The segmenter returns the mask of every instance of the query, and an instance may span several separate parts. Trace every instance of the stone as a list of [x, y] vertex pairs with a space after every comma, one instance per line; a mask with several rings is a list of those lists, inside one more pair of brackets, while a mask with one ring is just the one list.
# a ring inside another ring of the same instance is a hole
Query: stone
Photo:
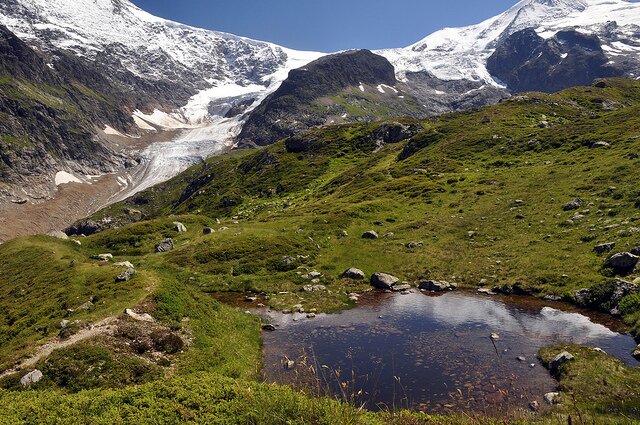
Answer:
[[571, 361], [575, 360], [575, 357], [567, 351], [562, 352], [556, 356], [554, 358], [551, 362], [550, 366], [552, 372], [557, 372], [561, 366]]
[[319, 292], [326, 291], [326, 287], [323, 285], [307, 285], [303, 287], [303, 291], [306, 292]]
[[606, 142], [602, 141], [597, 141], [599, 142], [596, 142], [591, 145], [591, 149], [604, 148], [610, 147], [610, 144]]
[[95, 304], [91, 301], [87, 301], [78, 307], [77, 310], [87, 310], [91, 309], [94, 305]]
[[378, 233], [374, 231], [366, 231], [362, 236], [363, 239], [378, 239], [379, 237]]
[[158, 253], [168, 252], [173, 250], [175, 246], [172, 239], [171, 238], [167, 238], [155, 246], [155, 252]]
[[309, 318], [314, 318], [316, 317], [316, 313], [308, 313], [306, 317]]
[[205, 235], [210, 235], [216, 232], [215, 231], [213, 228], [207, 227], [205, 228], [204, 228], [202, 232], [204, 236]]
[[137, 313], [131, 309], [126, 309], [124, 314], [136, 321], [144, 322], [148, 322], [150, 323], [155, 322], [155, 319], [150, 315], [146, 313], [142, 314]]
[[638, 345], [635, 350], [634, 350], [632, 354], [635, 359], [640, 361], [640, 345]]
[[361, 270], [356, 268], [349, 268], [349, 269], [345, 271], [342, 275], [342, 277], [355, 280], [364, 280], [366, 276], [365, 277], [365, 273]]
[[48, 236], [63, 240], [68, 240], [69, 238], [67, 234], [61, 231], [51, 231], [47, 233], [47, 237]]
[[313, 271], [307, 274], [310, 279], [316, 279], [322, 277], [322, 273], [321, 273], [317, 271]]
[[371, 284], [375, 287], [381, 289], [390, 289], [398, 283], [399, 279], [394, 276], [384, 273], [374, 273], [371, 278]]
[[272, 331], [276, 331], [276, 327], [272, 324], [264, 324], [261, 326], [262, 330], [272, 332]]
[[297, 260], [298, 259], [290, 256], [283, 256], [282, 261], [285, 265], [289, 265], [294, 264]]
[[258, 297], [256, 296], [246, 296], [245, 298], [245, 302], [250, 302], [252, 303], [257, 301], [258, 299]]
[[447, 291], [451, 291], [457, 289], [457, 284], [444, 281], [426, 280], [419, 282], [419, 288], [428, 291], [438, 292]]
[[529, 403], [529, 407], [531, 411], [536, 412], [539, 410], [540, 406], [538, 401], [533, 401]]
[[59, 325], [59, 327], [63, 329], [69, 327], [71, 322], [68, 320], [62, 320]]
[[104, 253], [106, 254], [98, 254], [91, 257], [93, 259], [105, 262], [107, 262], [112, 259], [113, 259], [113, 255], [109, 253]]
[[594, 247], [594, 251], [598, 254], [604, 254], [604, 253], [612, 251], [615, 247], [616, 243], [610, 242], [612, 243], [606, 243], [598, 245]]
[[395, 237], [395, 234], [392, 232], [387, 232], [386, 234], [385, 232], [384, 238], [390, 239], [391, 238]]
[[293, 370], [295, 367], [295, 362], [292, 360], [285, 359], [284, 363], [284, 368], [287, 370]]
[[544, 401], [550, 405], [554, 405], [559, 403], [559, 395], [561, 395], [557, 392], [549, 392], [544, 395]]
[[409, 291], [412, 288], [410, 284], [400, 284], [402, 285], [397, 285], [393, 286], [392, 291], [397, 292], [401, 292], [401, 293]]
[[495, 341], [495, 340], [499, 340], [500, 338], [500, 336], [496, 333], [491, 333], [490, 338]]
[[516, 358], [518, 359], [517, 360], [523, 363], [526, 362], [526, 358], [524, 356], [520, 356]]
[[640, 258], [640, 257], [629, 252], [621, 252], [623, 253], [618, 253], [611, 256], [605, 261], [604, 267], [607, 268], [612, 269], [615, 274], [622, 276], [626, 276], [634, 272]]
[[23, 376], [20, 380], [20, 384], [24, 387], [28, 387], [39, 382], [43, 377], [43, 373], [40, 370], [36, 369], [32, 371]]
[[490, 289], [486, 288], [480, 288], [476, 291], [479, 293], [487, 295], [496, 295], [496, 293]]
[[175, 221], [177, 222], [173, 222], [174, 228], [173, 226], [173, 230], [179, 233], [183, 233], [187, 232], [187, 228], [186, 227], [183, 223], [179, 222]]
[[120, 273], [116, 278], [116, 282], [126, 282], [128, 281], [136, 275], [136, 270], [132, 268], [128, 268], [128, 269]]
[[583, 202], [580, 198], [576, 198], [576, 199], [568, 203], [563, 207], [564, 211], [570, 211], [579, 209], [583, 204]]
[[419, 248], [417, 247], [422, 247], [424, 246], [424, 242], [420, 241], [421, 242], [411, 242], [407, 244], [407, 248], [412, 249]]
[[114, 266], [120, 267], [124, 267], [128, 268], [135, 269], [134, 265], [130, 262], [129, 261], [125, 261], [123, 262], [118, 262], [114, 263]]
[[74, 239], [73, 238], [72, 242], [79, 246], [83, 245], [82, 244], [82, 242], [78, 240]]
[[591, 291], [589, 289], [583, 288], [584, 289], [577, 290], [573, 292], [573, 295], [575, 300], [577, 304], [581, 306], [585, 306], [589, 304], [590, 302]]

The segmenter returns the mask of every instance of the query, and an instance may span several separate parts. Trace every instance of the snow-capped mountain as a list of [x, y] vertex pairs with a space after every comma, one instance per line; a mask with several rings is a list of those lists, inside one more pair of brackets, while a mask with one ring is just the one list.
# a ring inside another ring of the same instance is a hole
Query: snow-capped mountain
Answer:
[[[617, 56], [627, 54], [640, 55], [640, 3], [634, 3], [624, 0], [522, 0], [505, 12], [476, 25], [459, 28], [445, 28], [406, 48], [385, 50], [378, 52], [388, 58], [395, 66], [400, 78], [406, 78], [407, 73], [427, 71], [440, 80], [460, 80], [481, 81], [486, 84], [501, 85], [487, 69], [487, 60], [494, 53], [496, 48], [510, 36], [518, 31], [529, 28], [534, 29], [542, 38], [550, 38], [562, 29], [576, 29], [581, 33], [606, 36], [611, 42], [603, 47], [612, 61]], [[611, 34], [611, 21], [618, 25]]]
[[182, 111], [191, 123], [204, 119], [209, 112], [207, 100], [243, 96], [275, 89], [286, 76], [289, 69], [297, 68], [320, 56], [320, 54], [290, 50], [270, 43], [257, 41], [224, 33], [195, 28], [153, 16], [126, 0], [3, 0], [0, 4], [0, 21], [20, 38], [44, 51], [59, 50], [69, 51], [89, 61], [102, 65], [105, 72], [127, 84], [143, 90], [144, 83], [162, 82], [181, 88], [175, 91], [175, 105], [183, 106], [190, 95], [195, 97], [191, 106]]

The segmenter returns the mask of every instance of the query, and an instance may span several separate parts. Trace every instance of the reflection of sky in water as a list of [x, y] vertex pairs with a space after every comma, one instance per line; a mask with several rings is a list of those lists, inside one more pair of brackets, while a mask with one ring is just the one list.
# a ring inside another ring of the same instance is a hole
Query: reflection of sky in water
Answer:
[[[333, 315], [319, 315], [316, 319], [308, 320], [302, 315], [274, 315], [272, 320], [280, 326], [279, 331], [265, 334], [265, 373], [270, 381], [290, 384], [295, 375], [282, 371], [281, 362], [282, 357], [296, 358], [302, 350], [312, 350], [317, 362], [336, 368], [354, 368], [361, 376], [376, 377], [375, 382], [370, 382], [364, 387], [372, 397], [368, 403], [389, 402], [395, 394], [394, 377], [399, 376], [409, 387], [408, 392], [417, 404], [445, 403], [450, 389], [462, 387], [477, 400], [495, 396], [495, 390], [479, 390], [489, 382], [498, 388], [511, 388], [515, 400], [523, 401], [522, 395], [541, 394], [554, 388], [556, 384], [537, 362], [536, 353], [540, 347], [561, 342], [570, 342], [599, 347], [631, 364], [637, 364], [630, 354], [635, 345], [632, 337], [617, 333], [579, 313], [562, 311], [536, 302], [525, 306], [508, 304], [497, 298], [459, 293], [451, 293], [436, 297], [418, 294], [383, 297], [383, 301]], [[495, 348], [488, 337], [492, 331], [500, 335]], [[526, 355], [527, 363], [517, 362], [516, 356]], [[463, 403], [463, 408], [474, 408]], [[529, 367], [534, 361], [536, 368]]]

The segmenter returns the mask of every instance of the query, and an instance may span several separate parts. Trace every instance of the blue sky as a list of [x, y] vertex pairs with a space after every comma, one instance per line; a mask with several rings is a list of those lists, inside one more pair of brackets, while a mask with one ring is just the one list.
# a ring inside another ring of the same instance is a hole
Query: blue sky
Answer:
[[273, 42], [290, 48], [328, 52], [352, 48], [376, 49], [390, 47], [404, 47], [443, 27], [473, 24], [502, 12], [517, 2], [516, 0], [271, 0], [132, 0], [135, 4], [153, 14], [194, 26], [223, 31], [256, 39]]

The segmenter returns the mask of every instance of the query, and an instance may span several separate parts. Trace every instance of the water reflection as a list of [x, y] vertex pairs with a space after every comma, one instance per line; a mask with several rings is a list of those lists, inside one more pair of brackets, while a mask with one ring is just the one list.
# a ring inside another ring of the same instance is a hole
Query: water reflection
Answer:
[[[311, 320], [301, 316], [273, 314], [270, 320], [278, 324], [278, 331], [265, 334], [265, 375], [268, 381], [303, 386], [316, 390], [351, 397], [373, 409], [377, 406], [426, 409], [433, 411], [454, 409], [482, 411], [509, 410], [516, 406], [525, 407], [533, 400], [542, 401], [543, 394], [554, 390], [557, 384], [539, 364], [535, 356], [540, 347], [560, 342], [569, 342], [597, 346], [631, 364], [636, 364], [630, 354], [636, 342], [628, 335], [619, 333], [577, 311], [564, 311], [565, 307], [522, 298], [509, 299], [478, 296], [474, 294], [452, 293], [436, 297], [418, 293], [409, 295], [378, 295], [358, 308], [335, 315], [323, 315]], [[493, 342], [488, 336], [495, 332], [501, 337]], [[284, 358], [296, 362], [287, 364]]]

